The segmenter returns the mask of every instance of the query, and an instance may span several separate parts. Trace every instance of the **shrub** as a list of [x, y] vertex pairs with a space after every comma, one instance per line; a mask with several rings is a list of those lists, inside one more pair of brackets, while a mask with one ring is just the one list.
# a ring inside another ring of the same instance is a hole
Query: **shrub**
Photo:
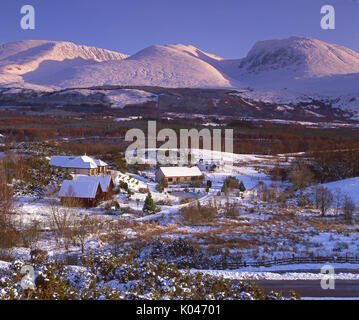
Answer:
[[180, 212], [183, 219], [184, 223], [190, 225], [194, 225], [199, 223], [206, 222], [213, 220], [217, 213], [217, 209], [211, 204], [204, 206], [202, 206], [198, 201], [196, 205], [190, 205], [182, 208]]
[[161, 193], [165, 190], [164, 189], [168, 187], [168, 184], [166, 180], [164, 179], [162, 179], [161, 182], [159, 182], [156, 186], [156, 191], [159, 191], [157, 192]]

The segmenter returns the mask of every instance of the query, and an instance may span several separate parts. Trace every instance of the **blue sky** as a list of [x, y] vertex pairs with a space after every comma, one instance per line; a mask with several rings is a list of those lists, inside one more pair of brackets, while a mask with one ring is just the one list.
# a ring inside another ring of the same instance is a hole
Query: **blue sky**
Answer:
[[[125, 53], [132, 54], [152, 44], [160, 44], [177, 43], [192, 44], [201, 49], [228, 58], [240, 58], [245, 56], [256, 41], [265, 39], [284, 38], [294, 35], [314, 37], [326, 41], [344, 45], [359, 52], [359, 0], [205, 0], [103, 0], [99, 1], [81, 0], [0, 0], [0, 42], [6, 42], [29, 39], [64, 40], [87, 45], [91, 45]], [[20, 29], [20, 7], [27, 4], [34, 5], [36, 12], [36, 30], [25, 30]], [[326, 4], [332, 4], [336, 10], [336, 30], [321, 30], [320, 25], [321, 16], [320, 7]]]

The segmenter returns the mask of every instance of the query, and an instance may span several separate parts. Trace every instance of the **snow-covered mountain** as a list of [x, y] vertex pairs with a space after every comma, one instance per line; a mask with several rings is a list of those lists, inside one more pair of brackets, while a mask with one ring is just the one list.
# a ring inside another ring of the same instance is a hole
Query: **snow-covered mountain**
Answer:
[[240, 89], [251, 88], [243, 94], [254, 100], [288, 103], [316, 99], [330, 101], [340, 107], [359, 110], [359, 53], [344, 47], [305, 37], [292, 37], [284, 40], [269, 40], [256, 43], [245, 58], [234, 60], [227, 60], [188, 45], [177, 44], [173, 45], [154, 45], [144, 49], [131, 56], [107, 50], [77, 45], [69, 42], [43, 41], [24, 41], [0, 44], [0, 85], [16, 87], [51, 88], [69, 88], [108, 85], [156, 86], [165, 87], [228, 88]]
[[155, 45], [147, 48], [131, 56], [102, 49], [77, 45], [67, 42], [43, 41], [21, 41], [12, 43], [2, 44], [0, 48], [0, 83], [24, 86], [32, 85], [58, 87], [58, 88], [81, 87], [109, 84], [114, 85], [145, 85], [171, 87], [230, 87], [235, 84], [207, 61], [221, 60], [221, 58], [203, 52], [192, 46], [176, 45], [161, 46]]
[[[127, 55], [107, 50], [84, 46], [80, 45], [76, 45], [70, 42], [42, 41], [32, 40], [0, 44], [0, 83], [5, 84], [23, 84], [27, 82], [37, 84], [36, 79], [47, 78], [52, 78], [53, 84], [57, 85], [57, 74], [63, 70], [72, 66], [80, 67], [89, 63], [98, 63], [106, 61], [121, 60], [127, 58]], [[33, 77], [36, 81], [31, 81]]]
[[[57, 73], [55, 82], [53, 77], [43, 77], [39, 78], [38, 74], [32, 75], [28, 75], [27, 80], [42, 85], [59, 85], [62, 87], [83, 87], [97, 85], [143, 85], [167, 87], [229, 87], [233, 86], [230, 80], [218, 70], [210, 64], [205, 61], [205, 59], [212, 59], [210, 56], [190, 46], [174, 45], [164, 46], [154, 45], [143, 50], [123, 60], [118, 60], [106, 61], [99, 63], [89, 63], [78, 66], [71, 65], [62, 69], [60, 73]], [[39, 72], [42, 72], [41, 67]]]
[[290, 76], [297, 78], [304, 77], [304, 78], [319, 77], [359, 72], [359, 54], [356, 52], [345, 47], [327, 43], [315, 39], [299, 37], [291, 37], [290, 39], [262, 41], [255, 44], [248, 54], [246, 58], [241, 61], [240, 70], [244, 73], [253, 74], [283, 70]]
[[262, 101], [284, 103], [294, 103], [314, 99], [324, 101], [348, 110], [359, 111], [359, 53], [342, 46], [327, 43], [319, 40], [303, 37], [293, 37], [286, 39], [261, 41], [256, 43], [245, 58], [236, 60], [221, 60], [222, 69], [229, 76], [239, 81], [254, 90], [246, 93], [248, 97]]

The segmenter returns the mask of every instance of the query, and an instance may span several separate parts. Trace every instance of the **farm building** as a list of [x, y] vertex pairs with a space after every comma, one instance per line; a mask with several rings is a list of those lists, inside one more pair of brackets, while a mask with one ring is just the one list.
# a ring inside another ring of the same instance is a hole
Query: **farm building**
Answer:
[[198, 167], [159, 167], [156, 172], [156, 182], [166, 181], [169, 185], [180, 184], [189, 184], [192, 182], [199, 181], [203, 180], [204, 176]]
[[68, 169], [72, 174], [81, 174], [91, 176], [97, 176], [102, 174], [105, 175], [108, 173], [108, 164], [102, 161], [103, 160], [94, 159], [86, 155], [82, 156], [53, 156], [50, 160], [49, 164], [52, 166]]

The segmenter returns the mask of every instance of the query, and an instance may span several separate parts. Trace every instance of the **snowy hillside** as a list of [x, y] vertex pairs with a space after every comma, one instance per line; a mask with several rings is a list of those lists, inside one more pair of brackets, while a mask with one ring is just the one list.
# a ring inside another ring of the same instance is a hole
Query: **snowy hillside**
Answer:
[[287, 39], [261, 41], [256, 43], [244, 59], [220, 61], [223, 71], [231, 77], [240, 80], [253, 90], [246, 93], [247, 97], [260, 101], [280, 103], [296, 103], [313, 99], [331, 103], [333, 106], [355, 111], [359, 111], [359, 93], [358, 89], [359, 77], [359, 54], [345, 47], [327, 43], [319, 40], [302, 37], [292, 37]]
[[[105, 61], [98, 63], [93, 63], [83, 62], [79, 64], [75, 61], [62, 63], [59, 70], [55, 64], [40, 67], [35, 73], [25, 76], [26, 81], [42, 85], [58, 85], [61, 87], [84, 87], [96, 85], [143, 85], [169, 87], [230, 87], [233, 85], [218, 70], [198, 57], [187, 51], [185, 48], [173, 46], [151, 46], [124, 60], [117, 60]], [[50, 74], [47, 72], [50, 67], [54, 71]], [[210, 57], [204, 54], [204, 58]], [[55, 72], [56, 76], [52, 76]]]
[[21, 82], [25, 81], [32, 83], [37, 81], [32, 81], [33, 78], [52, 77], [55, 84], [57, 81], [56, 74], [61, 73], [65, 69], [72, 66], [82, 66], [87, 63], [96, 63], [104, 61], [125, 59], [127, 55], [107, 50], [78, 45], [68, 42], [42, 41], [29, 40], [27, 41], [14, 42], [0, 45], [0, 82], [4, 83]]
[[67, 42], [43, 41], [22, 41], [0, 45], [0, 85], [16, 87], [49, 88], [73, 88], [109, 85], [152, 86], [180, 88], [186, 87], [199, 88], [217, 88], [252, 89], [244, 92], [243, 96], [251, 99], [277, 103], [296, 103], [313, 99], [327, 102], [334, 106], [359, 112], [359, 93], [357, 87], [359, 80], [359, 53], [344, 47], [305, 37], [293, 37], [282, 40], [269, 40], [256, 43], [244, 59], [228, 60], [200, 50], [193, 46], [180, 44], [170, 45], [154, 45], [144, 49], [131, 56], [98, 48], [82, 46]]
[[286, 70], [289, 77], [298, 78], [311, 78], [359, 72], [359, 54], [356, 52], [345, 47], [327, 43], [315, 39], [299, 37], [290, 37], [292, 38], [281, 40], [272, 40], [257, 42], [248, 54], [246, 58], [241, 61], [239, 68], [243, 74], [256, 74], [274, 71]]

